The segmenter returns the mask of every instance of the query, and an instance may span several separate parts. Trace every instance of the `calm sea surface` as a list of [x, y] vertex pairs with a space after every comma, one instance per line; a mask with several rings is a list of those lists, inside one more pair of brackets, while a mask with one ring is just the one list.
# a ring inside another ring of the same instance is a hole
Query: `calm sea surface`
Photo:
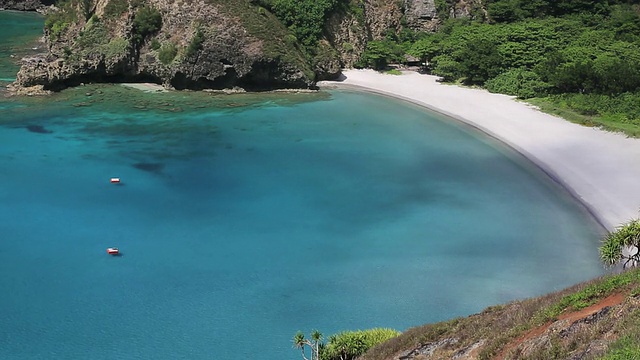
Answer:
[[[400, 329], [473, 313], [493, 304], [549, 292], [604, 273], [596, 256], [601, 230], [574, 200], [511, 150], [452, 121], [403, 102], [372, 95], [345, 91], [283, 95], [219, 95], [186, 92], [149, 94], [119, 85], [87, 85], [45, 98], [0, 98], [0, 359], [299, 359], [290, 340], [296, 331], [318, 329], [327, 334], [350, 329], [386, 327]], [[37, 15], [0, 12], [0, 79], [13, 79], [18, 68], [10, 54], [28, 55], [43, 21]], [[124, 252], [122, 257], [109, 257], [104, 250], [117, 245]], [[122, 185], [109, 184], [110, 177], [121, 177]]]

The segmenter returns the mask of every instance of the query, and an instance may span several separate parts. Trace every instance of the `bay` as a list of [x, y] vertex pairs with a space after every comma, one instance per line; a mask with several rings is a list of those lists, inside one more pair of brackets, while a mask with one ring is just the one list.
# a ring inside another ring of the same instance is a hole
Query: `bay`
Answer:
[[[46, 98], [3, 98], [0, 102], [0, 289], [0, 359], [136, 359], [229, 359], [234, 358], [297, 359], [290, 340], [296, 331], [317, 329], [328, 335], [342, 330], [388, 327], [404, 330], [412, 326], [475, 313], [490, 305], [549, 292], [603, 274], [596, 251], [602, 231], [576, 200], [513, 150], [450, 119], [397, 100], [351, 91], [332, 91], [313, 94], [248, 94], [230, 95], [196, 92], [147, 93], [119, 85], [97, 84], [70, 89]], [[107, 256], [105, 249], [116, 245], [124, 252], [122, 257]], [[119, 186], [109, 183], [111, 176], [123, 179]]]

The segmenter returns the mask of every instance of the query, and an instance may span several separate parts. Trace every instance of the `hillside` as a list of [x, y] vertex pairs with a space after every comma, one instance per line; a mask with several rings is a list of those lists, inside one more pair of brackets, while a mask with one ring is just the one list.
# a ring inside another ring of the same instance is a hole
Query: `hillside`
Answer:
[[363, 356], [362, 360], [403, 359], [506, 359], [640, 359], [640, 268], [619, 274], [608, 276], [575, 286], [562, 291], [537, 298], [490, 307], [481, 313], [464, 318], [409, 329], [400, 336], [373, 348]]

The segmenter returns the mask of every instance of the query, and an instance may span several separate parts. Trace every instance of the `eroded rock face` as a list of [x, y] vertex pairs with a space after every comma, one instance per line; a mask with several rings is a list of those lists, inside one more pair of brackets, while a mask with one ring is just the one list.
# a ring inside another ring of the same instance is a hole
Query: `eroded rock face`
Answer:
[[432, 31], [436, 28], [438, 24], [437, 11], [435, 3], [435, 0], [404, 0], [404, 13], [408, 27], [414, 30], [427, 31]]
[[54, 4], [55, 0], [0, 0], [0, 9], [10, 10], [31, 11], [37, 10], [47, 6], [50, 6]]
[[[265, 55], [262, 41], [249, 35], [240, 20], [224, 12], [221, 8], [201, 0], [178, 2], [163, 0], [147, 0], [147, 4], [160, 12], [162, 19], [162, 29], [141, 41], [136, 41], [133, 24], [135, 11], [131, 9], [116, 18], [103, 16], [108, 0], [98, 0], [90, 11], [100, 20], [80, 20], [62, 33], [55, 35], [45, 29], [45, 37], [49, 52], [40, 56], [25, 59], [17, 76], [16, 87], [31, 88], [38, 85], [47, 90], [55, 90], [85, 82], [98, 81], [120, 82], [127, 81], [147, 81], [159, 83], [168, 88], [185, 89], [220, 89], [238, 87], [254, 90], [285, 88], [307, 88], [313, 86], [313, 81], [302, 67]], [[187, 51], [197, 35], [201, 40], [194, 51]], [[169, 48], [176, 49], [174, 57], [161, 54]]]

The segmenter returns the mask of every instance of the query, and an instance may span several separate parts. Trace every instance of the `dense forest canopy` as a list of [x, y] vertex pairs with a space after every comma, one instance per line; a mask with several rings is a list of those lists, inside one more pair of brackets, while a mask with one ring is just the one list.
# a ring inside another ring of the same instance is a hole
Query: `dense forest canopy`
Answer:
[[[401, 62], [404, 52], [422, 59], [430, 73], [440, 76], [446, 81], [484, 87], [493, 92], [514, 95], [524, 99], [540, 97], [588, 116], [601, 117], [599, 125], [639, 135], [640, 125], [640, 2], [628, 0], [487, 0], [485, 12], [475, 11], [470, 18], [446, 18], [436, 33], [391, 34], [384, 39], [370, 42], [359, 65], [382, 69], [390, 62]], [[443, 6], [452, 5], [450, 1], [439, 1]], [[449, 12], [441, 11], [445, 19]]]

